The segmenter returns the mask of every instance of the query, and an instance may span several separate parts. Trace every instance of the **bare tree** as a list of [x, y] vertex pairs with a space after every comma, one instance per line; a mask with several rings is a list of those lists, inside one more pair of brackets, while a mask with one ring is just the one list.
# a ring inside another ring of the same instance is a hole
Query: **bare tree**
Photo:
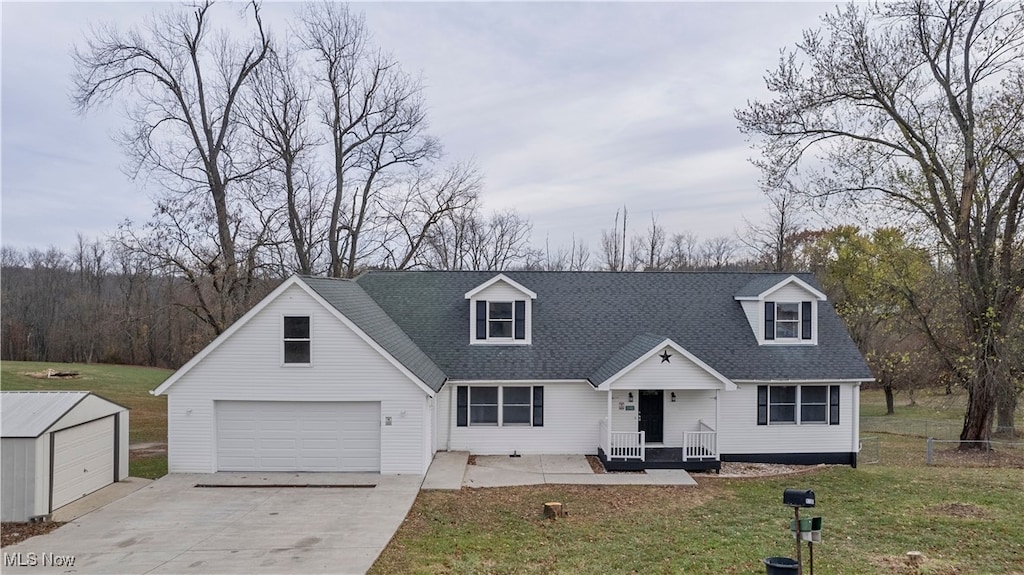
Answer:
[[421, 260], [420, 254], [428, 243], [435, 229], [441, 225], [442, 220], [452, 214], [460, 214], [476, 205], [482, 182], [477, 166], [470, 164], [456, 164], [438, 173], [417, 172], [409, 186], [394, 186], [392, 195], [383, 197], [380, 208], [387, 218], [387, 224], [380, 240], [380, 248], [385, 252], [382, 267], [394, 269], [406, 269], [418, 266]]
[[281, 190], [269, 200], [276, 205], [284, 204], [291, 250], [299, 273], [314, 274], [317, 246], [326, 236], [326, 227], [320, 223], [325, 216], [326, 195], [321, 193], [318, 177], [312, 164], [312, 153], [320, 141], [309, 126], [309, 108], [312, 97], [312, 88], [305, 81], [299, 70], [299, 57], [286, 46], [270, 51], [264, 66], [253, 72], [253, 88], [245, 110], [245, 120], [254, 137], [261, 145], [268, 169], [259, 184], [270, 190]]
[[732, 263], [737, 250], [737, 245], [732, 238], [725, 236], [718, 236], [704, 240], [701, 244], [699, 252], [701, 267], [713, 270], [720, 270], [725, 268]]
[[736, 115], [744, 132], [759, 135], [763, 160], [759, 162], [769, 186], [790, 185], [821, 202], [836, 198], [855, 205], [873, 205], [892, 213], [905, 213], [924, 223], [941, 243], [955, 270], [963, 352], [958, 373], [969, 395], [961, 439], [987, 442], [1000, 398], [1009, 398], [1013, 377], [1002, 354], [1024, 289], [1021, 224], [1024, 217], [1024, 30], [1024, 9], [1019, 2], [999, 3], [955, 1], [940, 3], [918, 1], [894, 4], [850, 5], [824, 18], [821, 30], [806, 32], [802, 43], [783, 54], [778, 68], [765, 78], [775, 100], [751, 103]]
[[441, 151], [437, 140], [425, 134], [426, 119], [420, 82], [407, 75], [391, 57], [370, 46], [368, 33], [362, 16], [353, 14], [346, 4], [321, 2], [307, 6], [301, 17], [303, 25], [302, 41], [306, 49], [312, 52], [317, 63], [315, 77], [322, 89], [321, 108], [324, 123], [330, 133], [334, 183], [328, 238], [331, 261], [329, 274], [336, 277], [352, 277], [360, 260], [380, 246], [380, 242], [366, 242], [364, 236], [387, 219], [375, 216], [378, 199], [385, 189], [395, 182], [387, 176], [404, 167], [414, 167], [421, 161], [439, 159]]
[[692, 270], [697, 268], [699, 264], [699, 238], [694, 232], [680, 232], [674, 234], [669, 238], [667, 247], [668, 255], [668, 268], [674, 271]]
[[631, 242], [631, 268], [635, 270], [654, 271], [666, 269], [668, 262], [665, 255], [666, 239], [666, 230], [658, 224], [656, 217], [652, 212], [651, 219], [651, 226], [646, 230], [644, 235], [635, 235]]
[[612, 230], [601, 230], [601, 253], [603, 260], [603, 268], [609, 271], [626, 271], [625, 267], [627, 224], [628, 211], [624, 205], [622, 212], [622, 224], [620, 233], [619, 220], [620, 211], [616, 211], [614, 223]]
[[803, 207], [797, 196], [788, 190], [766, 193], [770, 206], [766, 209], [767, 221], [759, 223], [753, 223], [743, 218], [747, 229], [739, 235], [740, 242], [752, 251], [759, 263], [768, 269], [779, 272], [793, 270], [795, 265], [798, 235], [803, 225], [800, 214]]
[[73, 101], [81, 114], [120, 95], [129, 102], [129, 128], [122, 134], [122, 145], [130, 160], [132, 174], [144, 172], [163, 185], [167, 195], [177, 198], [169, 203], [209, 204], [215, 230], [216, 262], [202, 273], [217, 272], [219, 277], [213, 283], [219, 295], [203, 315], [218, 334], [239, 314], [249, 292], [248, 272], [238, 272], [247, 255], [239, 257], [236, 244], [237, 230], [231, 191], [237, 182], [251, 177], [261, 166], [245, 149], [244, 135], [240, 132], [237, 107], [250, 76], [262, 64], [270, 49], [270, 40], [264, 32], [258, 5], [252, 4], [253, 37], [244, 46], [223, 36], [218, 39], [210, 24], [211, 2], [204, 2], [188, 14], [178, 9], [150, 19], [144, 27], [120, 30], [110, 25], [94, 28], [84, 47], [76, 47], [73, 54], [75, 65]]

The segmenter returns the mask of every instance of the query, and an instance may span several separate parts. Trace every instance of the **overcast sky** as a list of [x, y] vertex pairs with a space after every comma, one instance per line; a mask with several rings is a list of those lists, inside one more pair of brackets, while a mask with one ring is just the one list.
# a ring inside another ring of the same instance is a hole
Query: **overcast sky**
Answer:
[[[424, 77], [431, 130], [441, 140], [450, 159], [475, 159], [485, 178], [484, 201], [486, 209], [516, 208], [533, 222], [533, 244], [567, 245], [573, 233], [596, 251], [601, 228], [611, 228], [616, 209], [628, 205], [631, 231], [642, 231], [653, 213], [670, 232], [692, 231], [702, 238], [731, 234], [745, 226], [742, 219], [760, 220], [766, 203], [758, 186], [758, 171], [747, 162], [753, 152], [736, 127], [733, 111], [750, 99], [766, 97], [762, 75], [777, 63], [780, 48], [793, 45], [833, 5], [821, 3], [359, 3], [377, 44], [393, 53], [406, 70]], [[101, 238], [125, 219], [145, 220], [152, 209], [148, 195], [122, 172], [125, 157], [109, 137], [124, 124], [118, 105], [79, 118], [69, 103], [72, 45], [81, 42], [91, 22], [110, 21], [127, 26], [162, 5], [150, 3], [3, 3], [2, 16], [2, 242], [7, 246], [71, 249], [77, 233]], [[283, 30], [297, 6], [289, 3], [264, 3], [265, 21], [274, 31]]]

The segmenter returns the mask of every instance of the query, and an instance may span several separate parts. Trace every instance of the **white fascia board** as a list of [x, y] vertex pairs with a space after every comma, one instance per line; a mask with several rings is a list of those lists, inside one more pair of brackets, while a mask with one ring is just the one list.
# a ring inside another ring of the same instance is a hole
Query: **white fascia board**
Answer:
[[650, 350], [621, 370], [601, 383], [596, 389], [605, 391], [610, 390], [611, 384], [632, 370], [637, 366], [651, 357], [655, 355], [665, 347], [669, 347], [688, 359], [719, 381], [723, 383], [724, 389], [731, 391], [737, 389], [736, 383], [719, 373], [697, 357], [669, 338], [667, 338], [655, 346]]
[[445, 385], [502, 385], [506, 384], [511, 385], [537, 385], [582, 383], [590, 385], [590, 381], [586, 379], [528, 379], [524, 380], [506, 379], [490, 379], [486, 380], [466, 379], [450, 379], [445, 381]]
[[177, 370], [157, 388], [150, 391], [151, 395], [158, 396], [164, 394], [166, 390], [205, 358], [279, 296], [283, 291], [296, 284], [305, 285], [297, 275], [292, 275], [222, 333], [185, 364]]
[[874, 377], [864, 379], [768, 379], [764, 380], [754, 379], [738, 379], [733, 381], [738, 384], [765, 384], [769, 385], [790, 384], [854, 384], [859, 385], [863, 383], [870, 383], [876, 381]]
[[805, 290], [812, 294], [815, 298], [821, 301], [827, 300], [827, 296], [820, 291], [814, 288], [807, 283], [795, 276], [791, 275], [774, 286], [766, 290], [759, 295], [757, 299], [766, 299], [774, 292], [791, 283], [795, 283]]
[[465, 299], [470, 299], [474, 297], [480, 292], [499, 281], [503, 281], [515, 289], [532, 299], [536, 299], [537, 294], [501, 273], [499, 274], [468, 292], [464, 295]]

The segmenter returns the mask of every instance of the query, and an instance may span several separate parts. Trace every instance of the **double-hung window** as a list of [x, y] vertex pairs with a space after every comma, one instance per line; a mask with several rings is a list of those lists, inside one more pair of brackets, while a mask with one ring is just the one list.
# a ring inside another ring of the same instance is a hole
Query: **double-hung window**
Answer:
[[764, 305], [764, 337], [765, 341], [788, 342], [809, 341], [813, 339], [813, 307], [811, 301], [795, 302], [782, 302], [766, 301]]
[[474, 336], [474, 342], [493, 343], [528, 343], [527, 324], [527, 306], [525, 300], [497, 301], [476, 300], [475, 307], [476, 324]]
[[817, 424], [840, 425], [840, 386], [816, 385], [762, 385], [757, 387], [757, 425]]
[[310, 316], [283, 316], [283, 363], [287, 365], [309, 365], [311, 361], [311, 343]]
[[458, 386], [456, 390], [457, 398], [457, 426], [524, 426], [543, 427], [543, 386]]

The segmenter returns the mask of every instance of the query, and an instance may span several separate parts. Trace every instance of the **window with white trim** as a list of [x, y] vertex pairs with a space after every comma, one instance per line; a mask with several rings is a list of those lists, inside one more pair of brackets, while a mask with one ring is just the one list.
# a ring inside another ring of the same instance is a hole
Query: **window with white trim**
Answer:
[[757, 425], [768, 425], [817, 424], [840, 425], [840, 385], [760, 385], [757, 389]]
[[458, 386], [456, 390], [457, 398], [456, 422], [458, 427], [473, 426], [524, 426], [543, 427], [543, 386], [511, 386]]
[[813, 339], [813, 305], [811, 301], [793, 302], [783, 302], [765, 301], [764, 306], [764, 341], [785, 342], [809, 341]]
[[529, 343], [527, 300], [474, 300], [473, 308], [475, 317], [475, 325], [472, 338], [473, 343]]
[[311, 322], [309, 316], [283, 316], [283, 363], [287, 365], [309, 365], [311, 361], [311, 332], [310, 328]]

